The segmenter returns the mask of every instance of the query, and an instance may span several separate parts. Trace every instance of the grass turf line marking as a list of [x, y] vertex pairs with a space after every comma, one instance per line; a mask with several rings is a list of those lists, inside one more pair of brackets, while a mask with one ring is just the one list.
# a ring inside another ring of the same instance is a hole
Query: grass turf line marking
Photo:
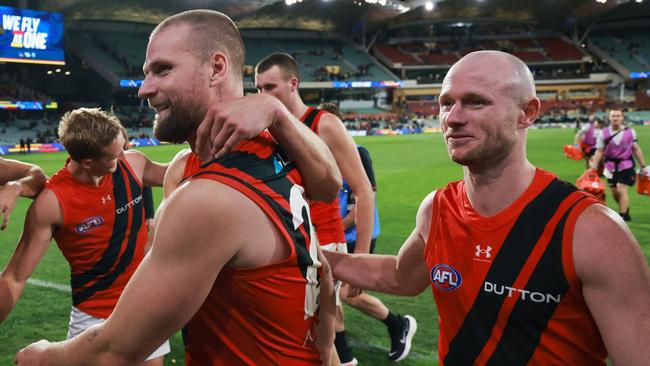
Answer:
[[[374, 344], [354, 339], [348, 339], [349, 344], [354, 348], [361, 348], [370, 351], [370, 350], [379, 351], [387, 353], [390, 352], [389, 348]], [[431, 359], [432, 355], [437, 361], [437, 351], [430, 355], [420, 354], [422, 353], [415, 352], [411, 349], [407, 358], [424, 359]]]
[[56, 283], [38, 279], [33, 278], [29, 278], [27, 281], [28, 284], [34, 285], [36, 286], [50, 288], [69, 293], [71, 292], [71, 290], [70, 286]]

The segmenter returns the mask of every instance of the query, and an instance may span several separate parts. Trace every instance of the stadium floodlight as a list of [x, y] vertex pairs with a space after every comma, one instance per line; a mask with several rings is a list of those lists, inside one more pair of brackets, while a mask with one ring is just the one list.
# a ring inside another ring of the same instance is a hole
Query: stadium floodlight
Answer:
[[433, 10], [434, 6], [433, 2], [429, 1], [428, 0], [425, 4], [425, 8], [428, 12], [429, 11]]
[[642, 0], [634, 0], [638, 3], [642, 3], [644, 1]]
[[52, 75], [53, 74], [52, 70], [48, 70], [47, 73], [48, 75]]
[[64, 75], [65, 74], [67, 76], [68, 76], [72, 73], [69, 71], [65, 71]]

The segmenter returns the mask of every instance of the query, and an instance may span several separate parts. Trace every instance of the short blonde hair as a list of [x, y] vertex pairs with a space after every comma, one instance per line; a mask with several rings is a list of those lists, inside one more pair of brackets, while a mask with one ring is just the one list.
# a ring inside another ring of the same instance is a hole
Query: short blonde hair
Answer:
[[113, 114], [103, 111], [99, 108], [78, 108], [64, 114], [59, 124], [58, 131], [59, 139], [72, 159], [76, 160], [100, 158], [103, 154], [102, 149], [110, 145], [118, 136], [121, 132], [122, 126], [118, 118]]

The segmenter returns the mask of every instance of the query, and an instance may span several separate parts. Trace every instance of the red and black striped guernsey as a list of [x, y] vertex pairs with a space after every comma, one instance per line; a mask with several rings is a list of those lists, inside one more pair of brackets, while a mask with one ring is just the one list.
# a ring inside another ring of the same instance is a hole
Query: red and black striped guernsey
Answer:
[[71, 281], [73, 305], [84, 312], [98, 318], [109, 318], [125, 286], [143, 259], [148, 234], [144, 219], [144, 211], [142, 199], [142, 184], [126, 160], [119, 159], [116, 171], [105, 175], [98, 187], [78, 181], [65, 167], [58, 172], [46, 183], [46, 187], [55, 193], [63, 214], [63, 224], [54, 233], [55, 240], [71, 268]]
[[469, 205], [463, 181], [451, 183], [434, 196], [431, 227], [424, 254], [428, 266], [433, 293], [439, 313], [439, 364], [448, 366], [467, 365], [605, 365], [606, 351], [598, 330], [582, 296], [581, 285], [574, 268], [572, 249], [573, 232], [576, 220], [586, 207], [596, 203], [595, 199], [560, 180], [552, 173], [537, 169], [533, 182], [515, 202], [495, 216], [482, 217]]
[[[308, 206], [302, 195], [301, 178], [296, 168], [267, 132], [256, 138], [243, 142], [232, 152], [217, 160], [201, 165], [196, 154], [190, 154], [185, 167], [186, 179], [207, 179], [216, 181], [238, 190], [257, 205], [273, 223], [291, 251], [288, 257], [275, 263], [261, 267], [242, 269], [227, 266], [222, 269], [205, 301], [183, 330], [187, 365], [317, 365], [321, 363], [314, 341], [314, 328], [319, 301], [320, 281], [318, 275], [317, 247], [311, 243], [312, 234]], [[219, 245], [217, 236], [214, 245]]]

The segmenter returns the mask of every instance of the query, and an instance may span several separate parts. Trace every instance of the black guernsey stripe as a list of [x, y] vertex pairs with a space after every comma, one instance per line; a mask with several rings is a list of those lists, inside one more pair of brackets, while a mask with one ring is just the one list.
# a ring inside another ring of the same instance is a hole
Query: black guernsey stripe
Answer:
[[316, 117], [321, 111], [321, 110], [314, 108], [307, 114], [303, 122], [304, 124], [315, 132], [316, 132], [312, 126], [314, 122]]
[[[130, 174], [128, 169], [125, 166], [124, 170], [128, 178], [131, 194], [131, 200], [127, 202], [134, 202], [130, 209], [131, 213], [131, 225], [126, 248], [117, 265], [112, 271], [105, 271], [102, 277], [88, 288], [78, 292], [73, 295], [73, 303], [78, 304], [86, 300], [97, 292], [109, 288], [132, 262], [137, 246], [138, 234], [143, 223], [143, 211], [144, 209], [142, 195], [142, 188], [136, 179]], [[127, 211], [120, 214], [116, 214], [116, 223], [120, 215], [124, 217], [123, 219], [128, 225], [128, 219], [129, 215]], [[124, 239], [127, 225], [121, 233], [120, 237]], [[116, 245], [118, 249], [118, 255], [121, 241]], [[115, 225], [114, 227], [113, 236], [117, 236], [115, 232]], [[115, 206], [119, 208], [125, 206]]]
[[[106, 273], [117, 259], [124, 237], [128, 221], [124, 215], [116, 215], [109, 243], [100, 260], [96, 262], [92, 268], [76, 275], [73, 274], [71, 278], [71, 285], [73, 292], [77, 291], [89, 282]], [[122, 207], [129, 201], [125, 184], [124, 183], [123, 172], [126, 172], [121, 162], [119, 162], [119, 168], [112, 174], [113, 184], [113, 198], [115, 203], [115, 207]]]
[[[216, 161], [203, 165], [203, 167], [207, 167], [214, 162], [227, 168], [234, 168], [262, 182], [273, 191], [290, 203], [290, 191], [294, 183], [287, 178], [286, 172], [295, 169], [292, 162], [283, 169], [284, 173], [276, 174], [274, 160], [279, 157], [277, 152], [266, 159], [262, 159], [256, 155], [239, 151], [235, 151]], [[223, 172], [210, 170], [197, 173], [192, 177], [197, 177], [208, 174], [219, 175], [236, 181], [247, 187], [266, 202], [274, 211], [291, 237], [296, 251], [298, 265], [303, 276], [306, 276], [307, 267], [313, 264], [307, 245], [307, 238], [298, 230], [293, 230], [293, 213], [285, 209], [271, 198], [259, 190], [252, 184], [236, 176]], [[302, 213], [305, 230], [309, 236], [310, 220], [305, 206]]]
[[[555, 300], [549, 299], [539, 302], [532, 301], [529, 295], [526, 300], [519, 299], [512, 310], [502, 336], [495, 350], [488, 361], [486, 366], [513, 365], [511, 366], [526, 365], [532, 356], [550, 319], [559, 305]], [[568, 217], [575, 204], [566, 212], [556, 227], [548, 246], [537, 265], [524, 289], [543, 294], [549, 294], [555, 297], [563, 296], [569, 291], [569, 284], [564, 273], [562, 254], [564, 229]], [[538, 294], [537, 301], [541, 299]]]
[[[508, 286], [512, 286], [542, 233], [548, 221], [552, 218], [562, 201], [577, 189], [567, 183], [554, 179], [546, 188], [525, 207], [505, 239], [499, 252], [486, 276], [485, 280], [493, 284]], [[451, 340], [448, 353], [444, 360], [444, 365], [472, 365], [489, 339], [492, 330], [496, 322], [498, 314], [506, 297], [487, 293], [480, 289], [477, 297], [455, 337]]]

